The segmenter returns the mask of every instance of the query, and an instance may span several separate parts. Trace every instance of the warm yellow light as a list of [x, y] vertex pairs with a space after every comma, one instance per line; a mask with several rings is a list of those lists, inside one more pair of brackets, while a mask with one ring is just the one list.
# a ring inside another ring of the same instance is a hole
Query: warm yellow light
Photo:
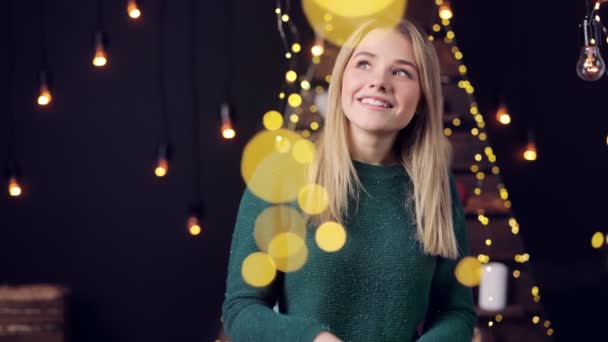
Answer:
[[198, 218], [195, 216], [190, 216], [188, 219], [187, 224], [188, 230], [191, 235], [195, 236], [200, 234], [202, 230]]
[[22, 190], [18, 182], [15, 177], [10, 177], [9, 180], [9, 188], [8, 186], [10, 196], [15, 197], [21, 196]]
[[40, 88], [40, 93], [38, 97], [37, 102], [40, 106], [44, 106], [48, 105], [51, 101], [52, 100], [52, 96], [50, 92], [45, 84], [42, 84]]
[[452, 18], [453, 16], [453, 14], [451, 8], [450, 3], [446, 1], [445, 0], [443, 4], [439, 6], [439, 17], [444, 20], [448, 20]]
[[591, 244], [593, 248], [598, 249], [602, 247], [604, 243], [604, 234], [600, 232], [596, 232], [592, 237], [591, 242]]
[[249, 255], [243, 262], [241, 271], [244, 281], [251, 286], [256, 287], [263, 287], [268, 285], [275, 279], [276, 275], [277, 265], [271, 256], [262, 252], [256, 252]]
[[133, 19], [138, 19], [141, 15], [141, 11], [138, 7], [136, 1], [132, 0], [131, 0], [128, 2], [127, 9], [128, 15]]
[[311, 52], [313, 56], [317, 56], [317, 57], [321, 56], [324, 52], [324, 47], [320, 44], [316, 44], [311, 48]]
[[315, 236], [315, 240], [318, 246], [323, 250], [327, 252], [335, 252], [339, 250], [343, 247], [346, 242], [347, 235], [345, 230], [343, 226], [336, 222], [329, 221], [324, 223], [318, 227]]
[[296, 93], [293, 93], [289, 95], [288, 99], [288, 103], [290, 106], [295, 108], [300, 106], [302, 102], [302, 99], [300, 95]]
[[222, 135], [224, 139], [233, 139], [236, 135], [236, 133], [232, 126], [232, 125], [230, 121], [227, 121], [223, 123], [221, 129], [222, 131]]
[[159, 159], [157, 166], [155, 170], [155, 175], [158, 177], [163, 177], [167, 174], [168, 170], [168, 161], [164, 158], [160, 158], [162, 159]]
[[297, 53], [301, 51], [301, 45], [298, 43], [293, 43], [291, 48], [294, 53]]
[[107, 65], [107, 57], [106, 53], [101, 45], [96, 48], [96, 49], [94, 58], [92, 62], [94, 66], [99, 67], [103, 67]]
[[291, 83], [295, 82], [297, 78], [297, 74], [295, 71], [291, 70], [288, 70], [285, 75], [285, 80], [286, 78], [287, 82]]
[[498, 109], [496, 113], [496, 117], [497, 121], [504, 125], [506, 125], [510, 124], [511, 120], [510, 114], [509, 114], [505, 105], [501, 105]]
[[527, 144], [523, 154], [523, 158], [526, 160], [531, 161], [535, 161], [537, 158], [537, 152], [535, 144], [532, 142], [531, 142]]
[[539, 288], [537, 286], [533, 286], [531, 290], [531, 294], [534, 296], [538, 296], [539, 294]]
[[271, 131], [275, 131], [281, 128], [283, 124], [283, 118], [281, 114], [277, 111], [272, 110], [272, 111], [267, 112], [263, 117], [263, 124], [266, 129]]

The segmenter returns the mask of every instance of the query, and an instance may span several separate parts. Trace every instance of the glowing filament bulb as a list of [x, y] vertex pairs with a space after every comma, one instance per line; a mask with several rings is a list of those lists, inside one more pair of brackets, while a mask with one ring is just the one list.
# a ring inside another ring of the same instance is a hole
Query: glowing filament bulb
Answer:
[[221, 107], [221, 114], [222, 124], [221, 129], [223, 138], [226, 139], [232, 139], [236, 136], [236, 132], [233, 128], [232, 123], [230, 118], [230, 114], [229, 107], [227, 103], [223, 103]]
[[531, 142], [527, 144], [525, 150], [523, 154], [524, 159], [530, 161], [535, 161], [537, 158], [537, 150], [535, 144], [532, 142]]
[[38, 97], [37, 102], [40, 106], [46, 106], [51, 102], [52, 98], [52, 96], [50, 92], [46, 83], [41, 83], [40, 88], [40, 92]]
[[444, 20], [448, 20], [452, 18], [453, 17], [453, 13], [451, 9], [450, 3], [448, 1], [444, 1], [442, 5], [439, 6], [439, 17]]
[[140, 17], [141, 15], [141, 11], [138, 6], [136, 1], [134, 0], [129, 0], [127, 6], [127, 12], [130, 18], [135, 19], [141, 18]]
[[187, 223], [187, 227], [190, 234], [194, 236], [198, 235], [200, 234], [202, 230], [199, 219], [195, 215], [191, 215], [188, 219]]
[[320, 57], [324, 52], [324, 42], [322, 38], [317, 36], [317, 37], [314, 44], [311, 48], [311, 52], [313, 56], [318, 57]]
[[167, 159], [164, 158], [160, 158], [158, 161], [157, 166], [155, 170], [155, 175], [158, 177], [163, 177], [167, 174], [168, 170], [168, 163]]
[[504, 125], [508, 125], [511, 121], [511, 117], [507, 110], [506, 106], [505, 105], [501, 105], [498, 109], [496, 115], [496, 117], [497, 121]]
[[15, 197], [21, 196], [22, 190], [16, 178], [14, 177], [10, 177], [9, 180], [9, 192], [10, 196]]
[[106, 52], [104, 48], [103, 40], [103, 36], [102, 32], [96, 32], [95, 39], [95, 52], [94, 57], [92, 62], [94, 66], [99, 67], [103, 67], [107, 65], [107, 56]]

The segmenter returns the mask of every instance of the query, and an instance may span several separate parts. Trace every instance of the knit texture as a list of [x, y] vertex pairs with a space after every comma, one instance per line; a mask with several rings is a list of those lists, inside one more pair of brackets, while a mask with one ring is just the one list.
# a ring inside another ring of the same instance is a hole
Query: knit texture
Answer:
[[[226, 333], [233, 342], [255, 341], [310, 342], [322, 331], [329, 331], [344, 341], [455, 341], [470, 342], [476, 317], [472, 305], [472, 291], [457, 282], [454, 276], [454, 267], [458, 261], [423, 254], [419, 243], [416, 239], [416, 227], [410, 210], [406, 210], [406, 199], [410, 191], [409, 178], [401, 166], [376, 166], [353, 161], [355, 168], [365, 190], [360, 190], [358, 204], [351, 200], [347, 216], [344, 221], [347, 237], [345, 245], [337, 252], [329, 253], [320, 249], [315, 241], [315, 227], [308, 226], [306, 238], [308, 257], [304, 266], [296, 272], [279, 273], [272, 284], [263, 288], [254, 288], [245, 283], [241, 271], [243, 260], [252, 253], [259, 251], [253, 236], [255, 220], [261, 212], [270, 205], [246, 190], [241, 201], [231, 247], [225, 299], [223, 306], [223, 320]], [[464, 213], [451, 175], [450, 177], [456, 234], [462, 257], [468, 255]], [[420, 337], [417, 332], [417, 326], [423, 325], [425, 330]], [[279, 303], [279, 314], [271, 308]]]

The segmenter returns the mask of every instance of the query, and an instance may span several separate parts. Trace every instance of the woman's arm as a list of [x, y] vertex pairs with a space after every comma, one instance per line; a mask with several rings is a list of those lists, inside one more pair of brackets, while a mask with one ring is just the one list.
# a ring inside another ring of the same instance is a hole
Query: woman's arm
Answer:
[[280, 314], [272, 309], [276, 302], [283, 285], [282, 274], [278, 273], [273, 283], [266, 287], [258, 288], [253, 287], [244, 282], [241, 271], [243, 260], [250, 254], [259, 251], [254, 239], [254, 225], [259, 214], [271, 205], [258, 198], [247, 189], [242, 198], [237, 217], [230, 253], [225, 300], [223, 304], [223, 320], [225, 331], [230, 340], [237, 342], [248, 342], [271, 341], [309, 342], [313, 341], [317, 335], [326, 330], [321, 324], [311, 319]]
[[[459, 283], [455, 277], [454, 272], [455, 267], [459, 260], [452, 260], [437, 256], [437, 264], [435, 270], [431, 290], [426, 332], [416, 341], [420, 342], [439, 341], [471, 342], [476, 316], [473, 306], [472, 290]], [[469, 250], [466, 229], [466, 222], [463, 207], [458, 194], [453, 177], [450, 173], [450, 182], [454, 221], [454, 227], [460, 253], [459, 259], [469, 254]]]

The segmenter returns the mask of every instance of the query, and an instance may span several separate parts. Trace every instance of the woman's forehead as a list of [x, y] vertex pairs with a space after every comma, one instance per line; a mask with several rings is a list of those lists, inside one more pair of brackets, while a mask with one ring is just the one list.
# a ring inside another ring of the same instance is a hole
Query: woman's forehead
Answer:
[[366, 52], [383, 58], [400, 59], [405, 58], [413, 62], [414, 56], [413, 48], [411, 43], [404, 34], [394, 29], [373, 29], [365, 35], [357, 46], [354, 51], [353, 56], [361, 52]]

